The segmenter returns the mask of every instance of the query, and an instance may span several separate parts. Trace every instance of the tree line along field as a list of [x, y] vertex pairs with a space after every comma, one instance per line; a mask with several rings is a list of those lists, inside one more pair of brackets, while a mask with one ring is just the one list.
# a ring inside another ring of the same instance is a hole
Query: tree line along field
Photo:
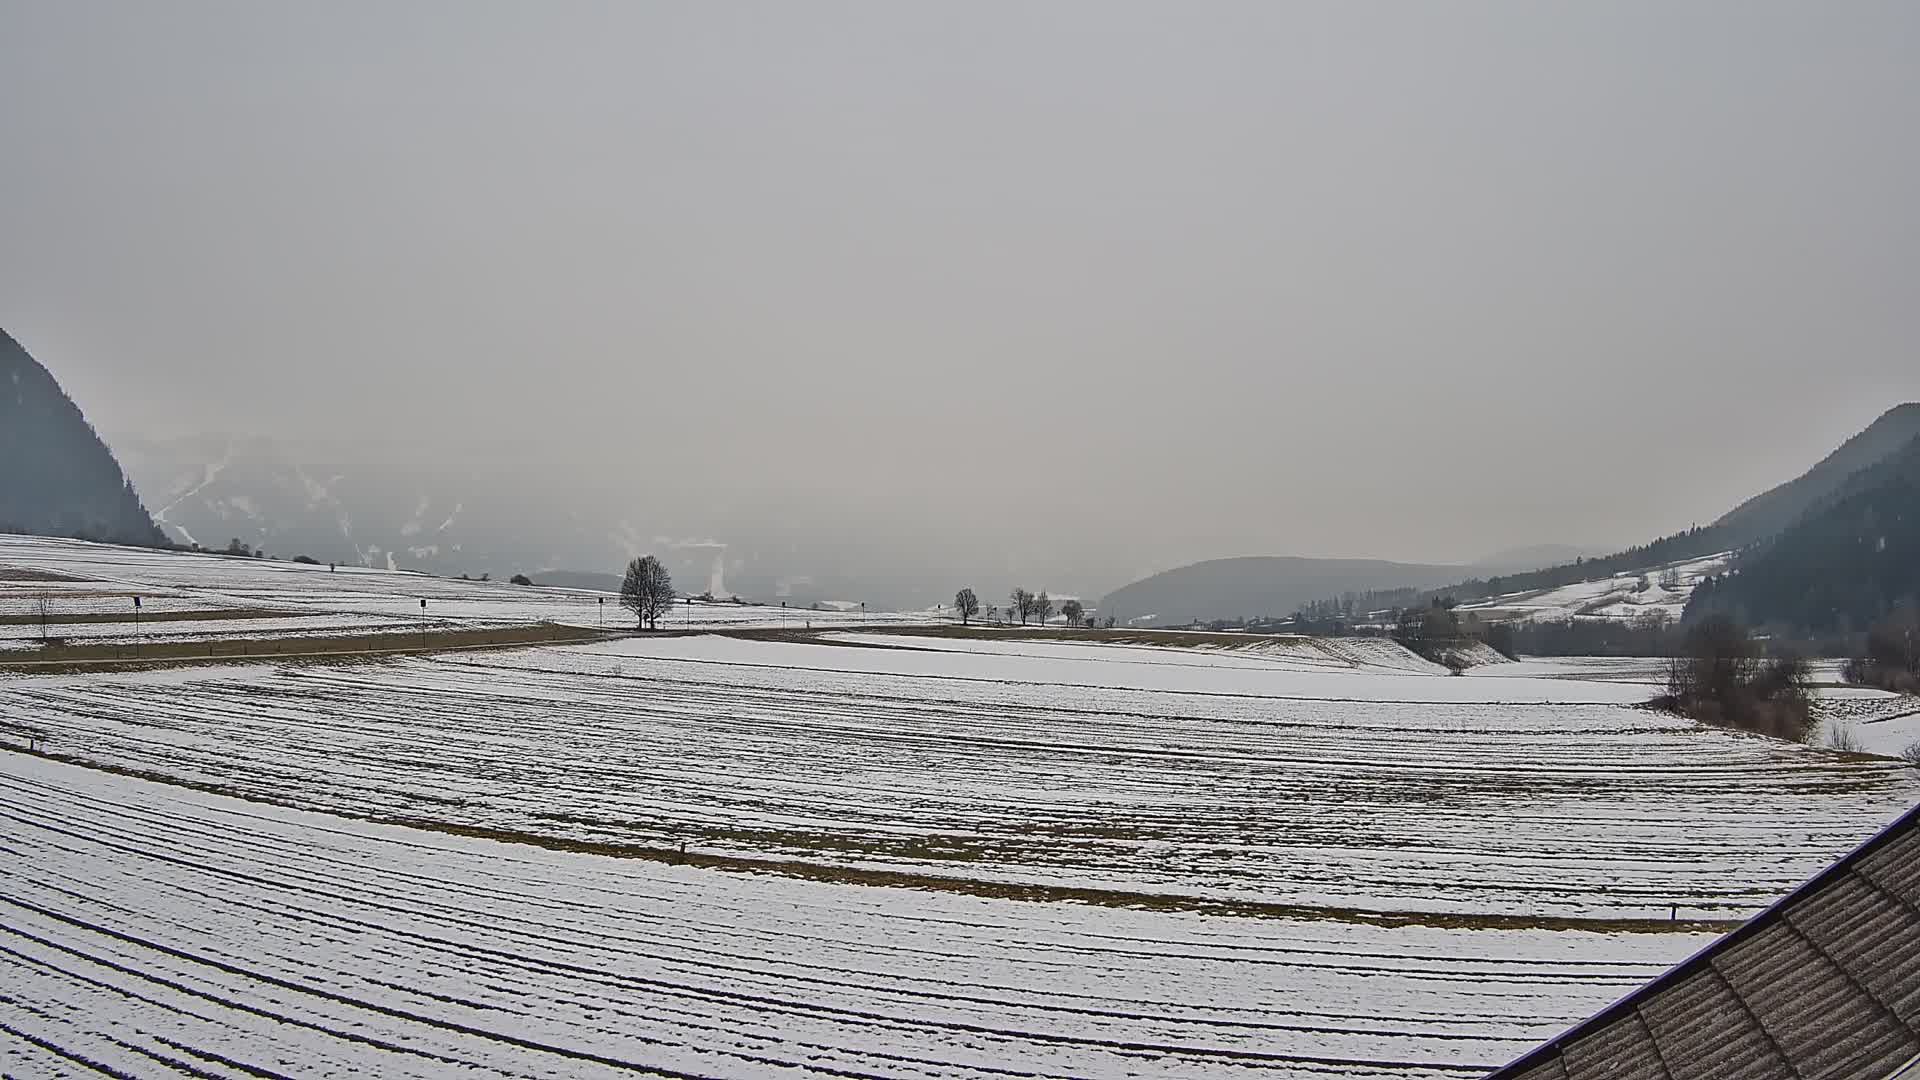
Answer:
[[[1603, 665], [1499, 665], [1456, 679], [1391, 643], [1132, 635], [1107, 639], [850, 624], [806, 634], [635, 636], [581, 644], [371, 660], [0, 676], [0, 1071], [29, 1075], [227, 1075], [1110, 1076], [1469, 1076], [1508, 1059], [1606, 1003], [1786, 892], [1920, 798], [1920, 774], [1893, 760], [1735, 734], [1636, 707], [1646, 688]], [[254, 604], [266, 586], [193, 564], [198, 584], [138, 580], [151, 567], [93, 545], [96, 562], [74, 576]], [[362, 581], [329, 595], [325, 568], [297, 588], [312, 611], [352, 612]]]

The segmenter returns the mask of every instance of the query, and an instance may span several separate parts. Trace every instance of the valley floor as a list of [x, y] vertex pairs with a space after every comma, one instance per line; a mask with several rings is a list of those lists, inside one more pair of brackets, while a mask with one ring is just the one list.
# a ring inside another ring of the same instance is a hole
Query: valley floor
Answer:
[[[0, 1076], [1016, 1077], [1469, 1077], [1505, 1061], [1613, 1000], [1776, 899], [1920, 800], [1920, 773], [1893, 760], [1721, 731], [1641, 708], [1647, 672], [1607, 662], [1508, 663], [1456, 679], [1389, 642], [878, 628], [844, 620], [829, 632], [656, 636], [394, 659], [0, 675]], [[0, 543], [0, 580], [70, 572], [75, 590], [172, 590], [171, 610], [284, 608], [351, 616], [396, 583], [379, 574], [345, 574], [101, 549], [63, 571], [47, 543]], [[487, 584], [435, 581], [431, 601], [490, 622], [506, 603], [563, 603]], [[1862, 727], [1896, 724], [1885, 697], [1835, 690], [1825, 706]]]
[[115, 1075], [288, 1076], [735, 1076], [950, 1077], [1473, 1076], [1588, 1013], [1710, 939], [1707, 935], [1387, 928], [1334, 921], [1251, 919], [1012, 901], [806, 882], [553, 851], [317, 815], [0, 752], [0, 842], [10, 869], [0, 880], [0, 1073], [28, 1077]]

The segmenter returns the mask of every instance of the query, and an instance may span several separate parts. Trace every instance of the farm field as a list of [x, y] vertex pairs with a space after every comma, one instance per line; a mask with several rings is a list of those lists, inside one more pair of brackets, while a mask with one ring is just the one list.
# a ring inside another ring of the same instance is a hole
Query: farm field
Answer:
[[1331, 908], [1382, 919], [1413, 911], [1469, 919], [1579, 919], [1738, 918], [1762, 907], [1920, 796], [1912, 769], [1732, 734], [1604, 701], [1622, 684], [1419, 675], [1389, 670], [1295, 670], [1191, 650], [1123, 650], [1111, 660], [1051, 656], [1105, 648], [1009, 640], [999, 653], [928, 637], [907, 648], [694, 636], [407, 659], [362, 666], [206, 668], [0, 680], [0, 729], [69, 759], [149, 772], [308, 808], [655, 850], [669, 849], [958, 882], [1150, 896], [1163, 905]]
[[[1920, 697], [1898, 694], [1871, 687], [1843, 684], [1840, 661], [1822, 660], [1810, 664], [1812, 680], [1822, 686], [1814, 702], [1814, 714], [1821, 724], [1811, 741], [1828, 744], [1838, 733], [1849, 737], [1868, 753], [1891, 757], [1920, 742]], [[1469, 675], [1609, 682], [1631, 686], [1634, 697], [1644, 699], [1665, 690], [1668, 660], [1658, 658], [1559, 657], [1526, 660], [1497, 668], [1475, 669]]]
[[1706, 935], [1474, 930], [1216, 916], [1034, 903], [801, 881], [550, 851], [270, 807], [0, 752], [0, 841], [10, 865], [0, 890], [0, 1073], [23, 1076], [172, 1076], [174, 1063], [204, 1075], [597, 1077], [614, 1075], [912, 1077], [1471, 1077], [1557, 1031], [1709, 940]]
[[[60, 539], [0, 534], [0, 647], [28, 647], [39, 638], [38, 609], [44, 598], [55, 624], [65, 616], [116, 613], [125, 620], [124, 638], [133, 638], [133, 596], [140, 596], [143, 613], [243, 610], [274, 613], [291, 620], [317, 619], [291, 624], [296, 631], [322, 633], [353, 625], [355, 633], [379, 633], [385, 627], [511, 626], [550, 622], [587, 628], [630, 629], [631, 619], [611, 593], [440, 578], [418, 573], [345, 566], [329, 567], [218, 555], [157, 551]], [[677, 604], [662, 628], [862, 626], [924, 622], [926, 615], [851, 611], [784, 611], [777, 606], [696, 601]], [[220, 623], [216, 629], [224, 636], [286, 635], [286, 629], [248, 620]], [[67, 636], [112, 637], [110, 623], [83, 633], [73, 623]], [[149, 620], [140, 633], [190, 632]]]
[[133, 621], [50, 623], [0, 623], [0, 650], [25, 650], [40, 647], [43, 635], [72, 644], [132, 644], [138, 642], [204, 642], [273, 637], [323, 637], [389, 634], [417, 634], [422, 630], [448, 630], [464, 624], [441, 620], [384, 620], [352, 615], [315, 614], [250, 618], [144, 620], [137, 628]]
[[[1455, 679], [1389, 641], [1000, 631], [854, 624], [772, 635], [641, 635], [575, 644], [324, 663], [212, 664], [79, 674], [0, 675], [0, 1075], [124, 1075], [896, 1077], [1469, 1077], [1512, 1057], [1629, 990], [1791, 889], [1920, 799], [1920, 773], [1892, 761], [1717, 731], [1644, 709], [1645, 672], [1609, 661], [1501, 663]], [[294, 619], [369, 619], [363, 578], [292, 567], [298, 586], [262, 584], [286, 564], [101, 552], [78, 577], [242, 610], [286, 611], [266, 595], [303, 597]], [[423, 580], [492, 605], [495, 585]], [[1862, 718], [1886, 703], [1851, 692], [1833, 699]]]

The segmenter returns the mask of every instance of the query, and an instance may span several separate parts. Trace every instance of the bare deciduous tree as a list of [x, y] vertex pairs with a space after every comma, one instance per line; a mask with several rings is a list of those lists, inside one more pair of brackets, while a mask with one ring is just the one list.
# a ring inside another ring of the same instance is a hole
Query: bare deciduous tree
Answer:
[[1009, 614], [1019, 618], [1020, 624], [1024, 626], [1033, 612], [1035, 599], [1033, 595], [1022, 587], [1015, 587], [1010, 594]]
[[1060, 608], [1061, 614], [1068, 620], [1069, 624], [1077, 626], [1081, 624], [1085, 613], [1084, 605], [1078, 599], [1069, 599]]
[[1044, 625], [1054, 612], [1054, 604], [1044, 589], [1032, 602], [1032, 611], [1040, 624]]
[[1865, 748], [1854, 729], [1847, 725], [1835, 723], [1827, 725], [1826, 731], [1829, 748], [1839, 751], [1851, 753], [1865, 753]]
[[670, 574], [656, 557], [649, 555], [630, 561], [620, 591], [620, 604], [634, 613], [640, 625], [647, 629], [656, 629], [658, 618], [672, 607], [675, 597]]
[[969, 587], [960, 589], [956, 594], [954, 602], [955, 608], [961, 617], [964, 625], [980, 611], [980, 606], [976, 593]]

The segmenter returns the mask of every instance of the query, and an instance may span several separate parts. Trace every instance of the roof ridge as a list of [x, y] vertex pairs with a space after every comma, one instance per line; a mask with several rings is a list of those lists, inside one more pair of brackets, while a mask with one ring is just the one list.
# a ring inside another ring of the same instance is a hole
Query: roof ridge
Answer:
[[[1856, 847], [1732, 931], [1711, 942], [1660, 975], [1510, 1063], [1488, 1074], [1485, 1080], [1517, 1080], [1523, 1072], [1557, 1058], [1565, 1046], [1587, 1034], [1637, 1012], [1639, 1006], [1652, 995], [1666, 989], [1685, 976], [1706, 969], [1721, 974], [1713, 959], [1784, 919], [1788, 908], [1853, 875], [1878, 887], [1869, 875], [1855, 873], [1856, 864], [1911, 830], [1920, 830], [1920, 803], [1916, 804]], [[1728, 983], [1728, 988], [1745, 1009], [1747, 1003]]]

